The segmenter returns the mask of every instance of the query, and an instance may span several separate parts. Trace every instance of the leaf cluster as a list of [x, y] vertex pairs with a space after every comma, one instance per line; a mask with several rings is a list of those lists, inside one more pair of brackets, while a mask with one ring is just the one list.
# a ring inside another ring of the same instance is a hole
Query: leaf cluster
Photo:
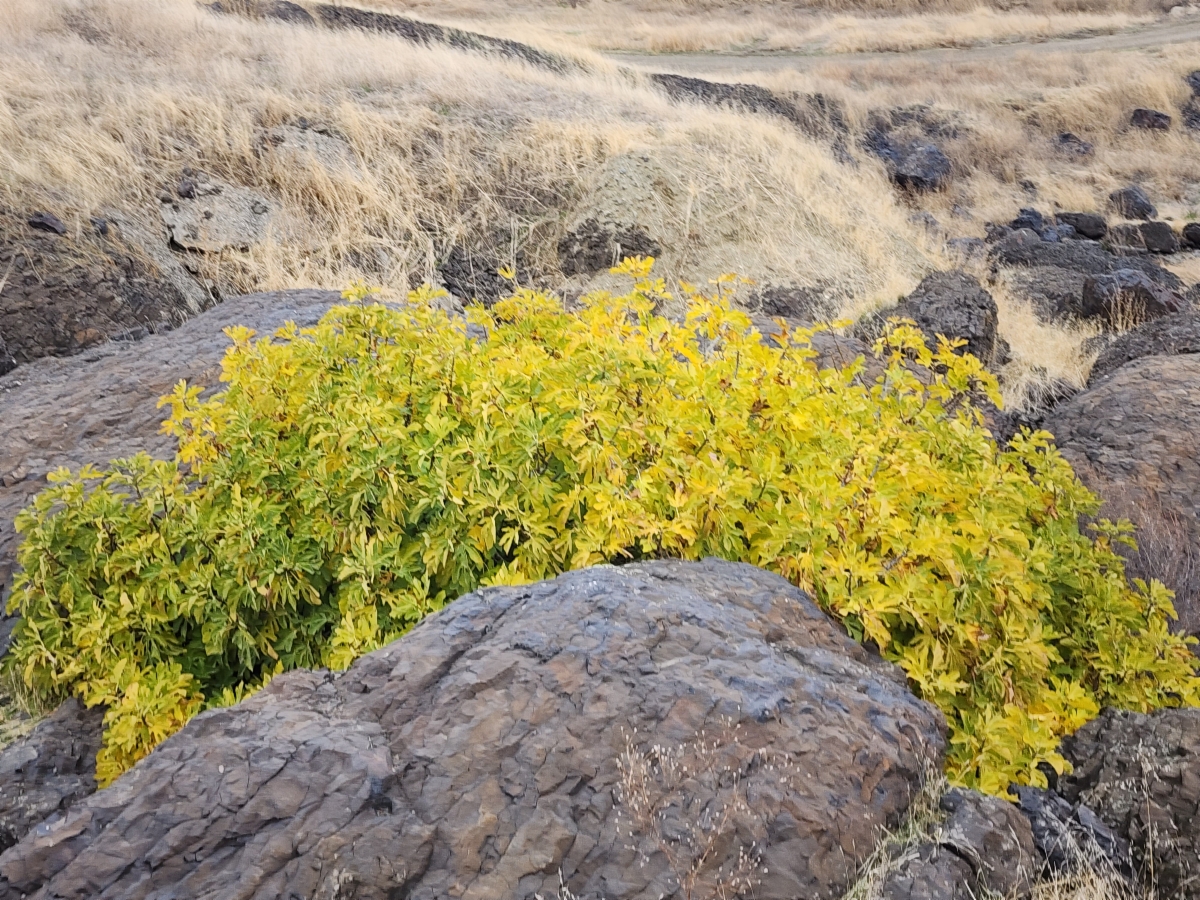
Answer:
[[854, 635], [902, 666], [916, 692], [944, 710], [951, 728], [950, 775], [962, 783], [999, 793], [1012, 781], [1042, 783], [1041, 762], [1063, 768], [1056, 742], [1109, 704], [1139, 710], [1200, 700], [1195, 658], [1168, 626], [1174, 615], [1169, 592], [1156, 583], [1128, 585], [1114, 542], [1129, 539], [1127, 526], [1080, 527], [1099, 507], [1043, 433], [1025, 434], [997, 449], [972, 398], [997, 388], [979, 362], [943, 340], [932, 350], [912, 325], [897, 325], [877, 346], [887, 371], [870, 382], [860, 360], [845, 368], [817, 368], [808, 330], [793, 330], [768, 343], [721, 297], [694, 296], [682, 323], [655, 313], [666, 293], [643, 262], [629, 261], [637, 286], [625, 296], [595, 293], [576, 314], [545, 294], [524, 290], [463, 322], [440, 310], [427, 288], [399, 308], [359, 301], [335, 308], [310, 330], [288, 326], [266, 340], [235, 327], [223, 366], [224, 391], [209, 398], [183, 383], [165, 401], [179, 452], [168, 462], [140, 456], [72, 474], [63, 470], [20, 518], [22, 567], [9, 607], [22, 616], [8, 664], [47, 699], [72, 693], [109, 710], [98, 778], [107, 783], [205, 706], [234, 701], [280, 671], [303, 666], [340, 667], [395, 638], [450, 600], [482, 585], [529, 582], [593, 564], [659, 557], [724, 557], [772, 569], [807, 590]]

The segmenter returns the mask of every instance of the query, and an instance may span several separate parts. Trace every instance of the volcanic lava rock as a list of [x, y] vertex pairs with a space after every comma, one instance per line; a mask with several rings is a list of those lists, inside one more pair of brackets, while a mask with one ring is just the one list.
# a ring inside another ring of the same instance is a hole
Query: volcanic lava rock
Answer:
[[1080, 317], [1099, 319], [1112, 326], [1126, 327], [1183, 310], [1184, 301], [1178, 294], [1154, 282], [1142, 272], [1134, 269], [1120, 269], [1109, 275], [1098, 275], [1085, 280], [1079, 312]]
[[1055, 435], [1058, 448], [1084, 479], [1103, 496], [1107, 485], [1118, 485], [1122, 492], [1157, 503], [1195, 524], [1200, 518], [1200, 454], [1195, 453], [1200, 437], [1200, 354], [1152, 356], [1130, 361], [1056, 409], [1047, 426]]
[[1137, 186], [1128, 186], [1112, 193], [1109, 197], [1110, 203], [1117, 212], [1128, 218], [1146, 220], [1153, 219], [1157, 214], [1157, 209], [1143, 190]]
[[1071, 225], [1083, 237], [1094, 240], [1099, 240], [1103, 238], [1107, 230], [1107, 224], [1104, 218], [1098, 215], [1089, 213], [1067, 212], [1063, 213], [1057, 213], [1055, 217], [1058, 222]]
[[1075, 770], [1063, 779], [1058, 789], [1068, 801], [1086, 803], [1110, 829], [1131, 845], [1136, 868], [1147, 871], [1152, 859], [1159, 895], [1194, 900], [1200, 893], [1200, 709], [1166, 709], [1148, 715], [1109, 709], [1063, 741], [1063, 752]]
[[[881, 828], [898, 823], [919, 786], [925, 758], [941, 760], [945, 724], [938, 711], [911, 696], [900, 671], [856, 644], [804, 594], [777, 576], [749, 566], [710, 560], [699, 563], [665, 561], [579, 570], [535, 585], [486, 589], [457, 600], [397, 642], [362, 658], [343, 674], [301, 671], [279, 676], [244, 704], [202, 714], [116, 782], [30, 834], [0, 857], [0, 896], [234, 896], [256, 898], [336, 896], [482, 900], [558, 895], [560, 874], [573, 895], [625, 900], [680, 896], [676, 871], [660, 849], [663, 835], [634, 828], [620, 797], [622, 753], [685, 746], [702, 733], [719, 769], [739, 777], [689, 782], [690, 809], [714, 808], [728, 791], [743, 791], [745, 805], [715, 847], [712, 864], [730, 861], [754, 834], [761, 840], [763, 873], [753, 895], [762, 900], [839, 897], [875, 846]], [[680, 815], [680, 804], [659, 825], [669, 836], [704, 823]]]
[[1008, 349], [998, 337], [998, 310], [994, 299], [973, 277], [958, 269], [928, 275], [907, 298], [895, 307], [883, 310], [859, 323], [857, 330], [864, 338], [870, 338], [881, 331], [887, 319], [897, 317], [913, 319], [933, 344], [939, 334], [949, 338], [963, 338], [968, 342], [962, 351], [973, 354], [987, 365], [1001, 365]]
[[101, 742], [103, 712], [100, 708], [85, 710], [78, 700], [72, 698], [65, 702], [51, 715], [37, 724], [32, 732], [20, 741], [0, 751], [0, 850], [9, 848], [50, 815], [95, 792], [95, 758]]
[[1200, 353], [1200, 312], [1194, 309], [1187, 309], [1181, 312], [1154, 319], [1119, 335], [1101, 351], [1092, 368], [1088, 382], [1089, 387], [1131, 361], [1152, 356], [1165, 356]]
[[1141, 223], [1140, 230], [1143, 242], [1147, 250], [1152, 253], [1169, 254], [1178, 252], [1180, 248], [1180, 240], [1168, 223], [1159, 221]]

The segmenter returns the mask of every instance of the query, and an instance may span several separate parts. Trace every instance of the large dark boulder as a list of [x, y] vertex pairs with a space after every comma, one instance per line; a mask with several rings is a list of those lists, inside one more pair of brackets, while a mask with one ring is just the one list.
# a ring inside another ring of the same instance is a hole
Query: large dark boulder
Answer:
[[1200, 222], [1190, 222], [1183, 227], [1181, 234], [1182, 244], [1189, 249], [1200, 249]]
[[1200, 438], [1200, 354], [1145, 357], [1126, 364], [1056, 409], [1045, 426], [1055, 434], [1060, 450], [1089, 484], [1103, 496], [1112, 488], [1125, 495], [1144, 498], [1179, 514], [1192, 524], [1200, 520]]
[[[763, 900], [839, 897], [886, 828], [900, 822], [928, 764], [944, 754], [945, 724], [937, 710], [911, 696], [900, 671], [855, 643], [804, 594], [778, 577], [749, 566], [713, 560], [697, 563], [666, 561], [580, 570], [535, 585], [487, 589], [460, 599], [397, 642], [358, 661], [345, 674], [301, 671], [277, 677], [265, 690], [236, 707], [203, 713], [109, 788], [86, 799], [0, 855], [0, 897], [225, 897], [331, 897], [488, 900], [558, 895], [561, 877], [574, 896], [616, 899], [679, 897], [677, 869], [690, 865], [687, 839], [723, 808], [733, 810], [708, 864], [730, 863], [756, 838], [762, 854], [754, 896]], [[690, 745], [701, 735], [706, 770], [682, 781], [623, 775], [621, 766]], [[646, 785], [649, 802], [636, 805], [630, 790]], [[638, 810], [648, 808], [652, 824], [638, 825]]]
[[1131, 361], [1145, 357], [1200, 353], [1200, 313], [1194, 309], [1187, 309], [1181, 312], [1169, 315], [1147, 322], [1118, 336], [1102, 350], [1093, 365], [1088, 382], [1089, 387]]
[[927, 192], [943, 189], [947, 184], [952, 172], [952, 162], [937, 145], [923, 140], [906, 140], [879, 133], [870, 136], [867, 148], [884, 161], [890, 176], [897, 186], [917, 192]]
[[1077, 270], [1052, 266], [1034, 266], [1011, 269], [1005, 273], [1005, 282], [1014, 295], [1029, 302], [1040, 318], [1051, 321], [1071, 315], [1080, 307], [1084, 283], [1089, 276]]
[[101, 742], [103, 709], [85, 710], [76, 699], [64, 703], [51, 715], [37, 724], [28, 736], [0, 752], [0, 851], [9, 848], [50, 815], [95, 792], [95, 758]]
[[1180, 248], [1180, 240], [1170, 225], [1166, 222], [1155, 221], [1151, 222], [1143, 222], [1140, 226], [1141, 237], [1146, 248], [1150, 253], [1170, 254], [1178, 252]]
[[998, 337], [998, 310], [994, 300], [975, 278], [958, 269], [928, 275], [909, 296], [895, 307], [885, 309], [861, 322], [856, 330], [868, 338], [879, 332], [887, 319], [898, 317], [914, 320], [933, 345], [937, 335], [967, 340], [962, 352], [972, 353], [988, 366], [1003, 364], [1007, 348]]
[[1134, 269], [1119, 269], [1111, 274], [1089, 277], [1085, 280], [1078, 315], [1086, 319], [1098, 319], [1111, 326], [1126, 328], [1182, 310], [1186, 304], [1180, 295], [1154, 282], [1142, 272]]
[[1112, 192], [1109, 197], [1109, 202], [1118, 213], [1131, 219], [1151, 220], [1157, 215], [1157, 209], [1142, 188], [1132, 185]]
[[1083, 870], [1095, 872], [1098, 862], [1104, 860], [1113, 871], [1127, 875], [1132, 873], [1132, 862], [1128, 843], [1102, 822], [1086, 804], [1069, 802], [1056, 791], [1027, 786], [1012, 785], [1009, 791], [1018, 798], [1018, 809], [1030, 825], [1035, 847], [1047, 873], [1063, 873]]
[[1200, 896], [1200, 709], [1164, 710], [1148, 715], [1109, 709], [1063, 742], [1063, 752], [1075, 770], [1063, 780], [1058, 789], [1068, 801], [1086, 803], [1110, 829], [1131, 845], [1137, 869], [1155, 876], [1158, 896], [1192, 900]]

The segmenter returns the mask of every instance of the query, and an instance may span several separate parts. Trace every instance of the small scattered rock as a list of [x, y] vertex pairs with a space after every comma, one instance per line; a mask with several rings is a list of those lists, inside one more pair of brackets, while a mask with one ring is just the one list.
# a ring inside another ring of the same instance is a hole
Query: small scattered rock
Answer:
[[1131, 185], [1113, 192], [1109, 197], [1110, 203], [1117, 212], [1126, 217], [1132, 219], [1150, 220], [1157, 216], [1157, 209], [1141, 187]]
[[1143, 272], [1132, 269], [1120, 269], [1110, 275], [1100, 275], [1087, 278], [1084, 284], [1079, 313], [1083, 318], [1097, 318], [1114, 327], [1128, 327], [1145, 321], [1181, 311], [1184, 302], [1178, 294], [1152, 281]]
[[1200, 249], [1200, 223], [1194, 222], [1190, 222], [1183, 227], [1181, 235], [1183, 245], [1190, 249]]
[[1102, 216], [1090, 213], [1070, 212], [1056, 213], [1055, 219], [1060, 223], [1071, 225], [1083, 237], [1093, 240], [1101, 240], [1107, 232], [1107, 223]]
[[1151, 253], [1166, 254], [1172, 254], [1178, 252], [1180, 248], [1180, 240], [1168, 223], [1159, 221], [1145, 222], [1140, 225], [1141, 236], [1146, 249]]
[[27, 220], [27, 224], [32, 228], [38, 230], [56, 234], [61, 236], [67, 234], [67, 227], [57, 216], [52, 213], [40, 211], [35, 213]]
[[1016, 216], [1009, 225], [1014, 230], [1024, 229], [1026, 228], [1041, 233], [1047, 224], [1044, 216], [1038, 211], [1032, 208], [1021, 208]]
[[1057, 147], [1061, 152], [1078, 157], [1088, 157], [1094, 153], [1094, 145], [1071, 132], [1064, 132], [1059, 134], [1056, 140]]
[[1136, 108], [1131, 115], [1130, 124], [1134, 127], [1146, 130], [1166, 131], [1171, 128], [1172, 118], [1168, 113], [1146, 108]]
[[92, 216], [89, 221], [99, 236], [106, 237], [110, 234], [110, 227], [106, 218]]
[[1150, 356], [1165, 356], [1200, 353], [1200, 312], [1194, 309], [1187, 309], [1181, 312], [1161, 317], [1141, 325], [1118, 336], [1104, 347], [1093, 365], [1088, 381], [1089, 388], [1130, 361]]

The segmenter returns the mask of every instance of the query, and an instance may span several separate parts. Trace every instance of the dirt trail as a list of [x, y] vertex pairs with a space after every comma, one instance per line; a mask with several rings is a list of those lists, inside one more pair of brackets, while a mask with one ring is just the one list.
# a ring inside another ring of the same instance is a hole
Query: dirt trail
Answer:
[[968, 48], [936, 48], [912, 51], [836, 53], [788, 51], [735, 53], [731, 52], [712, 52], [648, 54], [643, 53], [609, 52], [606, 56], [625, 65], [660, 72], [699, 76], [729, 76], [744, 72], [808, 69], [827, 64], [854, 65], [901, 60], [910, 60], [949, 64], [986, 60], [1000, 60], [1034, 53], [1153, 50], [1169, 44], [1200, 42], [1200, 18], [1157, 23], [1110, 34], [991, 44]]

